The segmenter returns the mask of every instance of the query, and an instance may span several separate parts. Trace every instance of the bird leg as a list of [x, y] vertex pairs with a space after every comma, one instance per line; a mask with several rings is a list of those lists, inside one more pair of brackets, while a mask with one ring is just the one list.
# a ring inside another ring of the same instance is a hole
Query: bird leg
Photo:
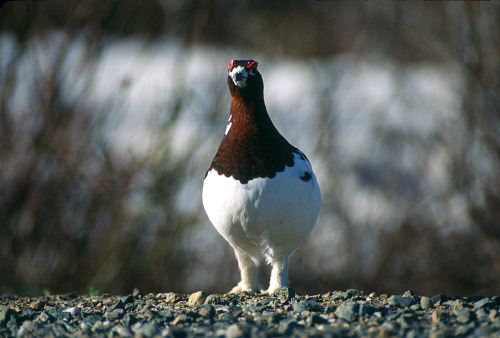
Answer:
[[235, 252], [241, 276], [241, 280], [229, 293], [253, 292], [260, 292], [263, 288], [258, 279], [258, 262], [254, 261], [250, 256], [243, 252], [235, 248]]
[[287, 276], [288, 274], [287, 270], [288, 262], [288, 254], [283, 257], [278, 259], [274, 258], [271, 263], [272, 268], [269, 287], [267, 292], [270, 296], [278, 288], [288, 285], [288, 280]]

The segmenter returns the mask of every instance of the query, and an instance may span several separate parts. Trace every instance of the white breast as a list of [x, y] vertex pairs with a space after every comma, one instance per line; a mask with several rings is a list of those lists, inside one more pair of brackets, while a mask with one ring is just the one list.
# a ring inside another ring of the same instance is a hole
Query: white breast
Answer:
[[[288, 254], [298, 246], [307, 236], [313, 228], [320, 209], [321, 199], [319, 187], [315, 176], [308, 161], [295, 154], [294, 166], [285, 168], [284, 172], [278, 172], [274, 178], [258, 178], [250, 180], [247, 184], [243, 184], [231, 177], [220, 175], [213, 169], [209, 171], [204, 182], [203, 191], [203, 204], [210, 220], [217, 230], [233, 247], [237, 247], [245, 251], [257, 249], [271, 250], [275, 254]], [[301, 179], [306, 171], [312, 173], [312, 177], [307, 182]]]

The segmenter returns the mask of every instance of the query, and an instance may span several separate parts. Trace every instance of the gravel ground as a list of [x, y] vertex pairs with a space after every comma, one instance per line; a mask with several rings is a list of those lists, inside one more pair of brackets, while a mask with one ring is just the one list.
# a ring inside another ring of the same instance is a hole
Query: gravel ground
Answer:
[[6, 295], [0, 296], [0, 336], [55, 336], [150, 337], [154, 336], [173, 337], [213, 336], [225, 337], [258, 336], [424, 336], [442, 337], [455, 336], [500, 337], [500, 297], [450, 297], [439, 295], [430, 298], [416, 295], [409, 291], [402, 295], [379, 295], [375, 293], [367, 294], [356, 290], [336, 291], [321, 295], [307, 296], [296, 295], [293, 289], [286, 287], [277, 290], [271, 297], [264, 295], [227, 295], [207, 294], [201, 291], [189, 295], [166, 293], [142, 295], [137, 289], [133, 294], [120, 297], [106, 294], [98, 296], [81, 296], [75, 293], [40, 297], [25, 297]]

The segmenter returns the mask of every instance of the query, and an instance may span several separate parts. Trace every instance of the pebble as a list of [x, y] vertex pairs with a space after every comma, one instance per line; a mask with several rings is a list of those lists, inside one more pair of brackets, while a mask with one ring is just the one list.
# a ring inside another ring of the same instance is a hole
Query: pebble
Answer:
[[132, 331], [137, 335], [141, 335], [147, 337], [151, 337], [155, 335], [159, 330], [159, 329], [155, 322], [151, 321], [152, 322], [141, 323], [137, 323], [132, 326]]
[[405, 308], [413, 304], [415, 302], [414, 301], [413, 297], [409, 296], [401, 296], [393, 295], [389, 297], [387, 301], [390, 306]]
[[124, 309], [116, 309], [109, 312], [106, 312], [103, 317], [109, 320], [117, 320], [123, 318], [124, 314]]
[[13, 316], [15, 319], [16, 314], [17, 314], [15, 310], [9, 308], [5, 308], [0, 311], [0, 326], [5, 326]]
[[191, 306], [197, 306], [203, 304], [208, 295], [206, 292], [202, 291], [198, 291], [190, 295], [190, 296], [188, 300], [188, 305]]
[[227, 338], [230, 338], [243, 337], [245, 334], [244, 330], [242, 329], [240, 325], [236, 324], [232, 324], [227, 328], [225, 333]]
[[335, 312], [334, 312], [337, 317], [344, 320], [348, 322], [352, 322], [356, 320], [358, 318], [359, 304], [351, 301], [342, 304], [337, 308]]
[[207, 304], [223, 304], [222, 298], [220, 295], [216, 294], [211, 294], [207, 296], [204, 303]]
[[323, 311], [323, 307], [318, 303], [314, 301], [305, 300], [293, 304], [293, 307], [294, 311], [299, 312], [306, 311], [310, 311], [314, 312]]
[[68, 313], [72, 315], [73, 316], [79, 315], [81, 312], [81, 310], [77, 307], [70, 307], [63, 310], [63, 311]]
[[432, 297], [431, 300], [434, 305], [439, 305], [444, 302], [448, 299], [446, 295], [440, 294]]
[[347, 291], [343, 291], [339, 292], [336, 293], [331, 296], [332, 301], [341, 301], [353, 298], [360, 296], [362, 296], [362, 292], [352, 289], [348, 289]]
[[165, 302], [170, 303], [176, 303], [184, 299], [183, 298], [181, 295], [180, 295], [170, 292], [165, 295]]
[[496, 308], [494, 307], [498, 308], [499, 304], [495, 302], [488, 298], [485, 298], [479, 301], [474, 304], [474, 309], [476, 309], [477, 310], [486, 308], [487, 309]]
[[215, 314], [215, 310], [213, 306], [209, 304], [206, 304], [199, 307], [198, 312], [201, 316], [206, 317], [213, 317]]
[[465, 308], [463, 308], [457, 309], [459, 308], [455, 309], [451, 312], [456, 316], [457, 321], [464, 324], [467, 323], [472, 320], [475, 316], [473, 311], [469, 309]]
[[420, 305], [422, 309], [426, 310], [432, 307], [432, 302], [430, 298], [425, 296], [422, 296], [420, 300]]
[[[376, 336], [406, 336], [410, 337], [429, 336], [439, 337], [456, 336], [500, 336], [500, 297], [449, 297], [442, 295], [432, 297], [418, 296], [409, 290], [401, 296], [390, 296], [373, 293], [364, 293], [356, 290], [334, 291], [323, 295], [307, 296], [298, 295], [291, 288], [285, 287], [272, 294], [210, 295], [201, 291], [188, 295], [169, 293], [143, 295], [139, 292], [120, 297], [110, 295], [98, 296], [80, 296], [73, 293], [65, 295], [37, 297], [0, 296], [0, 336], [89, 336], [112, 337], [196, 337], [201, 336], [236, 337], [262, 337], [348, 336], [353, 337]], [[33, 307], [36, 302], [44, 306]]]
[[280, 299], [285, 300], [290, 300], [295, 297], [295, 291], [291, 288], [286, 286], [277, 289], [273, 292], [272, 296], [274, 296]]
[[37, 300], [33, 302], [31, 306], [37, 311], [39, 311], [43, 310], [46, 304], [46, 302], [42, 300]]

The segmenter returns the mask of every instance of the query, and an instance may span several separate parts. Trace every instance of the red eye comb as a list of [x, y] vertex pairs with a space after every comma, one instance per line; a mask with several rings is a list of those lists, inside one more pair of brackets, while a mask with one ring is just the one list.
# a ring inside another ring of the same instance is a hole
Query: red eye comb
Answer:
[[233, 65], [233, 60], [230, 60], [229, 63], [229, 70], [231, 70]]
[[257, 68], [258, 66], [258, 62], [252, 60], [248, 62], [247, 68], [250, 69]]

